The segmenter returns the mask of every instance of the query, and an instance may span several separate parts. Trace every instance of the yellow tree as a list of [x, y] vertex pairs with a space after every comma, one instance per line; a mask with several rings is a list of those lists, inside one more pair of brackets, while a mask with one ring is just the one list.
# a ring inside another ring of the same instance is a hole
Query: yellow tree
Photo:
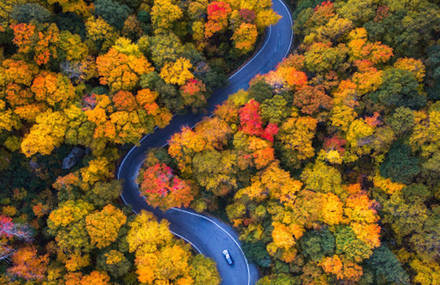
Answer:
[[47, 155], [51, 153], [54, 148], [60, 146], [64, 140], [64, 136], [68, 126], [68, 122], [63, 113], [48, 111], [37, 116], [35, 125], [31, 129], [29, 133], [25, 136], [21, 144], [21, 150], [28, 158], [36, 153]]
[[84, 218], [95, 208], [89, 203], [82, 200], [69, 200], [57, 206], [59, 207], [52, 211], [47, 219], [48, 231], [51, 235], [55, 236], [55, 240], [59, 249], [66, 253], [71, 254], [69, 253], [87, 252], [91, 250], [89, 238], [85, 226]]
[[302, 161], [313, 156], [315, 152], [312, 144], [312, 140], [315, 135], [315, 130], [317, 126], [317, 119], [310, 117], [293, 117], [286, 120], [281, 126], [277, 138], [278, 138], [281, 152], [281, 158], [294, 167], [298, 167]]
[[86, 43], [82, 42], [80, 35], [76, 34], [73, 34], [68, 31], [61, 31], [60, 36], [59, 46], [64, 54], [66, 61], [79, 61], [83, 60], [87, 57], [89, 52]]
[[97, 248], [102, 248], [108, 246], [117, 239], [120, 228], [124, 225], [126, 221], [126, 217], [123, 212], [119, 209], [110, 204], [108, 204], [100, 211], [91, 214], [86, 217], [86, 228], [91, 239], [92, 245], [96, 245]]
[[191, 72], [192, 64], [188, 59], [180, 57], [174, 63], [170, 62], [165, 63], [164, 67], [161, 70], [160, 75], [165, 82], [171, 84], [184, 85], [187, 80], [194, 78], [194, 76]]
[[191, 165], [192, 158], [197, 152], [201, 152], [205, 149], [207, 144], [202, 135], [198, 133], [187, 127], [185, 127], [179, 132], [174, 134], [169, 141], [169, 145], [168, 152], [170, 156], [177, 160], [179, 168], [182, 172], [191, 173], [190, 165]]
[[323, 194], [320, 194], [321, 208], [320, 215], [320, 219], [325, 223], [329, 225], [335, 225], [341, 223], [343, 220], [343, 204], [340, 200], [335, 194], [331, 193], [327, 193]]
[[252, 50], [257, 39], [258, 34], [256, 26], [253, 24], [246, 23], [242, 23], [234, 32], [232, 39], [234, 42], [235, 48], [239, 49], [242, 53], [246, 53]]
[[273, 227], [272, 236], [273, 241], [267, 245], [267, 250], [272, 257], [281, 253], [281, 259], [285, 262], [292, 262], [296, 255], [296, 251], [295, 247], [297, 240], [301, 238], [304, 232], [304, 228], [300, 225], [294, 222], [286, 225], [286, 224], [276, 221], [272, 222]]
[[286, 205], [293, 205], [295, 200], [295, 194], [300, 190], [302, 186], [301, 182], [292, 178], [288, 172], [284, 170], [279, 167], [278, 163], [274, 162], [261, 173], [260, 180], [264, 187], [264, 191], [269, 193], [270, 197], [273, 199], [278, 200]]
[[38, 67], [33, 64], [28, 63], [23, 60], [6, 59], [2, 62], [1, 67], [2, 65], [0, 76], [0, 86], [5, 88], [7, 84], [14, 84], [23, 85], [27, 87], [30, 86], [35, 75], [38, 74]]
[[90, 7], [82, 0], [47, 0], [48, 4], [53, 4], [57, 3], [61, 6], [64, 13], [70, 12], [78, 14], [82, 16], [89, 16], [90, 14]]
[[152, 213], [143, 211], [129, 224], [130, 229], [127, 234], [126, 238], [128, 243], [130, 253], [135, 251], [138, 279], [140, 282], [150, 284], [171, 284], [182, 284], [180, 282], [190, 279], [189, 272], [190, 267], [189, 262], [190, 254], [188, 246], [175, 239], [169, 230], [169, 223], [165, 220], [158, 222], [155, 218]]
[[90, 163], [87, 167], [83, 167], [80, 171], [81, 172], [82, 182], [92, 185], [97, 182], [101, 180], [105, 180], [109, 178], [113, 178], [114, 174], [113, 173], [113, 167], [109, 160], [105, 157], [98, 157], [88, 162]]
[[85, 27], [87, 32], [87, 38], [95, 42], [104, 42], [100, 48], [105, 49], [112, 46], [116, 40], [118, 35], [114, 27], [113, 27], [100, 17], [96, 17], [92, 16], [93, 17], [89, 17], [85, 23]]
[[374, 133], [375, 128], [362, 119], [357, 119], [352, 121], [348, 129], [346, 137], [348, 148], [353, 154], [359, 156], [367, 154], [372, 150], [371, 137]]
[[396, 68], [409, 71], [413, 73], [419, 82], [423, 82], [425, 75], [425, 67], [422, 61], [417, 59], [411, 58], [400, 58], [395, 62], [394, 67]]
[[177, 5], [173, 3], [175, 1], [169, 0], [154, 0], [154, 4], [151, 10], [151, 19], [155, 30], [166, 30], [170, 29], [175, 22], [181, 18], [182, 18], [183, 14], [182, 10]]

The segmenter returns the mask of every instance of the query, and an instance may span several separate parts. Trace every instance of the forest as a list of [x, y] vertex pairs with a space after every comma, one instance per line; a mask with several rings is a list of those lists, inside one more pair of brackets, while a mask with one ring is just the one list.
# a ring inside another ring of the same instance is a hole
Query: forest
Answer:
[[[185, 127], [175, 133], [164, 147], [150, 149], [136, 179], [142, 195], [150, 206], [164, 210], [183, 207], [221, 219], [237, 231], [247, 259], [258, 267], [260, 285], [327, 284], [440, 284], [440, 0], [289, 0], [295, 36], [292, 51], [273, 71], [252, 78], [249, 89], [236, 92], [193, 128]], [[175, 114], [204, 114], [209, 96], [261, 46], [267, 28], [281, 20], [269, 0], [5, 0], [0, 1], [0, 216], [0, 284], [85, 285], [127, 284], [180, 285], [221, 284], [221, 277], [213, 260], [197, 253], [190, 245], [172, 234], [169, 222], [145, 210], [136, 215], [121, 199], [122, 183], [115, 174], [125, 154], [146, 135], [167, 126]]]

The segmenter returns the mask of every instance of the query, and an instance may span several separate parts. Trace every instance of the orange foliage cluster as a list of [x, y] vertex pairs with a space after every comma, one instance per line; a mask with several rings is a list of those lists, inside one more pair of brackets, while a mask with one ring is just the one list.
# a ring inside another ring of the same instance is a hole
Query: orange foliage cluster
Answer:
[[13, 41], [19, 48], [18, 52], [27, 54], [32, 52], [34, 56], [34, 61], [39, 65], [43, 65], [48, 63], [51, 58], [57, 58], [57, 53], [56, 46], [59, 40], [59, 31], [56, 25], [54, 24], [44, 26], [44, 30], [37, 30], [36, 26], [32, 24], [20, 23], [21, 24], [12, 25], [11, 27], [14, 32], [14, 37]]
[[97, 57], [96, 61], [97, 67], [100, 77], [100, 83], [104, 85], [109, 85], [112, 90], [130, 90], [134, 88], [138, 82], [140, 75], [149, 73], [154, 70], [146, 58], [142, 55], [128, 55], [119, 51], [114, 46], [105, 54]]
[[8, 269], [9, 273], [27, 280], [42, 280], [45, 276], [49, 259], [49, 255], [38, 255], [37, 250], [33, 247], [28, 246], [19, 249], [13, 254], [12, 258], [13, 266]]

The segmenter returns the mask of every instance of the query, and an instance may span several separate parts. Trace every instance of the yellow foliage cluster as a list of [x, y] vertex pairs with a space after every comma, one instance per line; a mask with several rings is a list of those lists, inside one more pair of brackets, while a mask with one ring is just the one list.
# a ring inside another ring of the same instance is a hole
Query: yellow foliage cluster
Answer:
[[343, 219], [343, 204], [340, 200], [335, 194], [331, 193], [326, 193], [321, 195], [321, 211], [320, 215], [323, 222], [329, 225], [335, 225], [341, 223]]
[[106, 264], [117, 264], [122, 261], [124, 257], [123, 253], [120, 252], [116, 250], [110, 250], [109, 252], [105, 253], [106, 260]]
[[90, 255], [88, 254], [83, 255], [82, 256], [80, 252], [75, 252], [71, 254], [70, 254], [66, 260], [64, 262], [67, 270], [72, 272], [80, 270], [80, 269], [90, 265]]
[[179, 6], [174, 4], [172, 0], [154, 0], [154, 4], [151, 10], [151, 19], [153, 24], [157, 29], [162, 30], [166, 30], [170, 28], [175, 21], [183, 17], [183, 13]]
[[82, 181], [91, 185], [92, 185], [96, 182], [101, 180], [105, 178], [111, 178], [115, 175], [112, 172], [112, 168], [110, 163], [106, 157], [99, 157], [90, 161], [88, 166], [81, 169], [81, 173]]
[[397, 192], [401, 191], [406, 185], [401, 183], [395, 182], [394, 182], [389, 178], [385, 178], [377, 174], [377, 175], [373, 177], [373, 182], [375, 187], [377, 187], [381, 189], [386, 193], [390, 195]]
[[440, 112], [434, 109], [427, 113], [423, 111], [419, 111], [415, 112], [415, 125], [409, 140], [410, 144], [414, 150], [421, 150], [421, 155], [426, 158], [440, 151]]
[[239, 28], [235, 30], [233, 35], [231, 39], [234, 41], [235, 48], [239, 49], [240, 50], [244, 53], [246, 53], [252, 50], [257, 39], [258, 33], [256, 26], [252, 24], [246, 23], [242, 23], [239, 27]]
[[305, 116], [307, 117], [292, 117], [288, 119], [281, 125], [278, 136], [279, 140], [283, 143], [281, 148], [285, 149], [287, 158], [291, 161], [292, 165], [297, 165], [301, 161], [311, 157], [315, 155], [314, 149], [312, 145], [312, 141], [315, 134], [315, 130], [317, 126], [317, 119], [311, 117]]
[[38, 152], [44, 155], [50, 154], [54, 148], [60, 146], [64, 140], [64, 136], [67, 129], [67, 118], [60, 112], [52, 112], [48, 111], [37, 116], [35, 125], [33, 125], [29, 133], [24, 138], [21, 145], [21, 149], [24, 154], [29, 157]]
[[56, 209], [51, 212], [48, 218], [48, 227], [52, 229], [59, 227], [65, 227], [71, 224], [80, 220], [88, 214], [92, 209], [93, 211], [93, 206], [87, 202], [80, 200], [75, 201], [69, 200], [62, 204]]
[[413, 73], [417, 80], [422, 83], [424, 79], [425, 75], [425, 67], [422, 61], [417, 59], [411, 58], [400, 58], [395, 62], [394, 67], [396, 68], [409, 71]]
[[62, 8], [64, 13], [69, 12], [70, 12], [78, 14], [86, 17], [90, 15], [91, 9], [83, 0], [48, 0], [46, 1], [50, 4], [58, 3]]
[[104, 20], [100, 17], [89, 17], [85, 23], [86, 31], [87, 31], [87, 35], [91, 40], [96, 41], [103, 41], [111, 39], [115, 37], [116, 36], [116, 32], [114, 28]]
[[187, 80], [194, 78], [194, 76], [191, 72], [192, 65], [190, 61], [186, 58], [180, 57], [174, 62], [169, 62], [165, 63], [165, 64], [161, 70], [160, 75], [163, 80], [167, 83], [171, 84], [184, 85]]
[[126, 217], [122, 211], [110, 204], [109, 204], [100, 211], [91, 214], [86, 217], [86, 228], [91, 239], [91, 243], [95, 245], [98, 248], [103, 248], [109, 245], [116, 240], [118, 236], [119, 230], [126, 222]]
[[150, 284], [170, 284], [171, 281], [174, 284], [191, 284], [192, 279], [189, 275], [190, 265], [189, 260], [191, 256], [188, 246], [176, 240], [168, 229], [168, 222], [165, 220], [158, 222], [151, 212], [142, 211], [129, 225], [130, 229], [127, 235], [127, 240], [130, 252], [135, 252], [138, 278], [139, 282]]

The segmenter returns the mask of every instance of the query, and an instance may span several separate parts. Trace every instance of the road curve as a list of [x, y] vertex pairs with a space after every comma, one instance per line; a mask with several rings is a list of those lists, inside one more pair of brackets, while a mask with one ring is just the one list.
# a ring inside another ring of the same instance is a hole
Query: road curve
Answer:
[[[142, 138], [139, 146], [133, 147], [123, 159], [118, 169], [117, 178], [123, 181], [123, 190], [121, 197], [125, 204], [131, 207], [133, 211], [137, 213], [143, 209], [153, 212], [159, 219], [166, 218], [170, 223], [170, 230], [177, 236], [188, 242], [200, 253], [211, 258], [215, 261], [224, 285], [248, 285], [255, 284], [258, 278], [258, 273], [254, 265], [249, 264], [240, 246], [238, 236], [230, 226], [212, 217], [199, 214], [187, 209], [180, 209], [174, 208], [164, 212], [158, 209], [150, 207], [140, 195], [136, 182], [136, 177], [145, 157], [146, 151], [151, 148], [165, 145], [173, 134], [180, 131], [183, 126], [193, 127], [197, 122], [201, 121], [207, 114], [187, 114], [175, 116], [167, 127], [160, 129]], [[228, 83], [225, 87], [215, 90], [208, 101], [207, 113], [211, 114], [217, 106], [227, 99], [229, 95], [234, 93], [240, 89], [247, 89], [249, 81], [256, 75], [266, 73], [275, 68], [289, 52], [293, 41], [292, 20], [290, 12], [282, 0], [272, 0], [274, 10], [282, 17], [278, 23], [268, 28], [265, 40], [259, 51], [243, 66], [230, 77]], [[228, 249], [234, 261], [233, 265], [229, 267], [220, 251], [224, 249]]]

